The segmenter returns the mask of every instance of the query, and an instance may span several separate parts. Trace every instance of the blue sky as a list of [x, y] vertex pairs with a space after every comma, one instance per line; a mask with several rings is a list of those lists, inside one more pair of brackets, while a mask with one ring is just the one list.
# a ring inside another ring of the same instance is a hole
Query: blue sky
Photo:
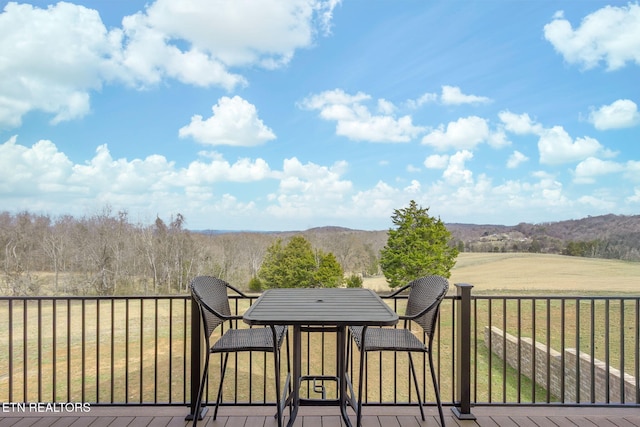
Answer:
[[363, 229], [387, 229], [392, 212], [414, 200], [447, 223], [506, 224], [556, 221], [610, 213], [640, 214], [640, 5], [636, 2], [513, 0], [492, 1], [352, 0], [204, 0], [174, 1], [94, 0], [74, 3], [0, 2], [0, 211], [52, 214], [93, 215], [108, 206], [114, 211], [127, 210], [132, 221], [144, 223], [182, 213], [191, 229], [295, 230], [331, 225]]

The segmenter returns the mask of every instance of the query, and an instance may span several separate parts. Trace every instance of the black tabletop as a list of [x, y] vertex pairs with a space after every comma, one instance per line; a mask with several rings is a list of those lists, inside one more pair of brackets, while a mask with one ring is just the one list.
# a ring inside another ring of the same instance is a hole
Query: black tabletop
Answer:
[[264, 292], [258, 299], [245, 313], [243, 318], [246, 323], [253, 325], [283, 324], [292, 325], [324, 325], [385, 326], [397, 324], [398, 316], [379, 296], [369, 289], [355, 288], [320, 288], [302, 289], [294, 288], [292, 289], [271, 289]]

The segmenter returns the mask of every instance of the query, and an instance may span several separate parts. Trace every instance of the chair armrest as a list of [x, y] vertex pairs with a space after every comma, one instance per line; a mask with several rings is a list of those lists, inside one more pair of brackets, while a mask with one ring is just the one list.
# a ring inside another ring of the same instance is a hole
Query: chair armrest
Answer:
[[410, 287], [410, 284], [406, 284], [408, 285], [404, 285], [404, 286], [388, 295], [384, 295], [380, 297], [383, 299], [388, 299], [393, 298], [397, 295], [405, 290]]
[[233, 286], [229, 284], [227, 284], [226, 287], [232, 290], [238, 294], [242, 297], [244, 298], [248, 298], [250, 297], [238, 289]]
[[436, 300], [438, 301], [435, 301], [430, 305], [416, 314], [412, 315], [400, 315], [399, 318], [401, 320], [413, 320], [424, 315], [425, 314], [430, 311], [437, 307], [441, 302], [441, 300]]
[[208, 305], [202, 301], [198, 304], [201, 308], [206, 310], [215, 316], [224, 321], [229, 321], [238, 319], [242, 319], [242, 315], [226, 315], [219, 312]]

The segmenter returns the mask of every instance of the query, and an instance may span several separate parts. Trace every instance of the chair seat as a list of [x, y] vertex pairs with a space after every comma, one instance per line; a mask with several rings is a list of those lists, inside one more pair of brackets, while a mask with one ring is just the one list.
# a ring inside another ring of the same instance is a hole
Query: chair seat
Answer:
[[[367, 328], [365, 337], [366, 347], [363, 351], [398, 351], [421, 352], [428, 352], [428, 348], [412, 332], [407, 329], [383, 328]], [[349, 328], [359, 350], [363, 352], [362, 345], [362, 333], [363, 327], [359, 326], [354, 326]]]
[[[229, 329], [223, 335], [213, 346], [210, 350], [211, 353], [228, 352], [257, 351], [273, 352], [273, 335], [271, 327], [260, 328], [240, 329]], [[281, 345], [286, 332], [286, 327], [281, 325], [275, 326], [278, 349]]]

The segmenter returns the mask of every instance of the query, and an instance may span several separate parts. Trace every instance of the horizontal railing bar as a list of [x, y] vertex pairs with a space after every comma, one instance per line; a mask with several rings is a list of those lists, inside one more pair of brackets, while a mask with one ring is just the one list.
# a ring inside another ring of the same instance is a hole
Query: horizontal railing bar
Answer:
[[475, 295], [470, 298], [476, 300], [533, 300], [552, 300], [559, 301], [566, 300], [593, 301], [618, 301], [622, 300], [627, 301], [633, 301], [640, 300], [640, 296], [581, 296], [577, 295], [557, 296], [550, 296], [540, 294], [542, 295], [515, 296], [511, 295], [499, 296]]
[[[170, 299], [179, 300], [189, 300], [191, 296], [185, 295], [162, 295], [154, 296], [146, 295], [144, 296], [0, 296], [0, 301], [64, 301], [68, 300], [75, 301], [116, 300], [172, 300]], [[228, 296], [230, 299], [241, 298], [241, 297]], [[257, 295], [255, 298], [252, 299], [258, 299]]]

